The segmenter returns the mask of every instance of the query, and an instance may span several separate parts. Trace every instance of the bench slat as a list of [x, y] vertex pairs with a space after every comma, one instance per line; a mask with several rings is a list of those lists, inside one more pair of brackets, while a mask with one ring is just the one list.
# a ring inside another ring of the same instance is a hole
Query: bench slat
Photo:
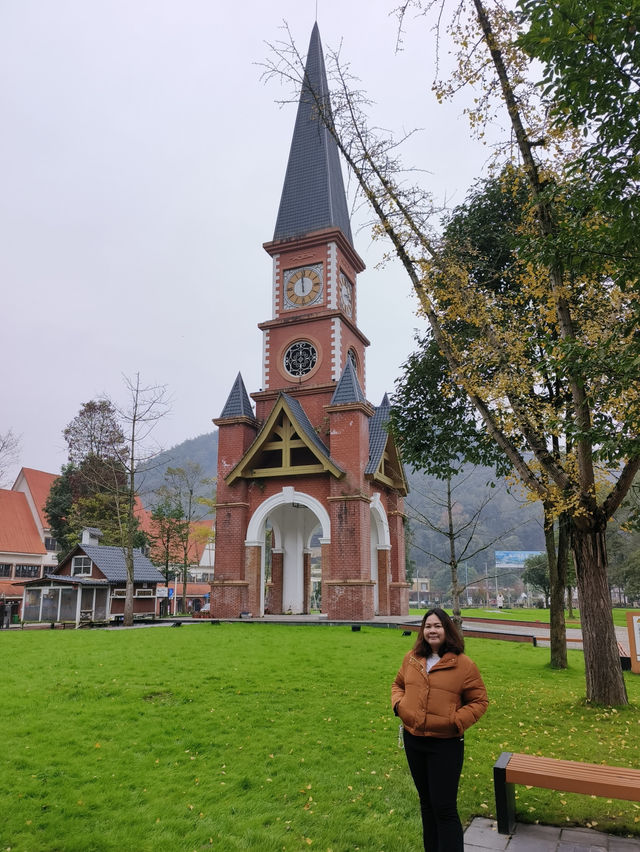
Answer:
[[636, 801], [640, 800], [640, 771], [632, 768], [616, 767], [539, 757], [534, 755], [512, 754], [506, 769], [506, 782], [550, 789]]

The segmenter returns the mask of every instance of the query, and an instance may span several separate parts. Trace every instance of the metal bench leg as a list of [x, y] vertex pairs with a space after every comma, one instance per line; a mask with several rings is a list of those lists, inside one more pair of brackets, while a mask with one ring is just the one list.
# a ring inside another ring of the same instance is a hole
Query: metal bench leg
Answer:
[[494, 775], [494, 785], [498, 834], [510, 834], [514, 831], [516, 822], [515, 817], [515, 797], [514, 784], [506, 782], [506, 769], [512, 754], [504, 751], [494, 765], [493, 771]]

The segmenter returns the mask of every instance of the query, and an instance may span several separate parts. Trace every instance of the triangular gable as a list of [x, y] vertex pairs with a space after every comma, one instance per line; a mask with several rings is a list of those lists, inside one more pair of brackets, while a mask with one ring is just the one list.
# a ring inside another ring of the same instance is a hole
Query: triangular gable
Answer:
[[377, 467], [371, 477], [371, 479], [394, 489], [404, 496], [408, 493], [408, 486], [403, 467], [396, 444], [392, 436], [388, 435], [385, 447], [383, 451]]
[[[12, 491], [1, 489], [0, 494], [0, 552], [30, 555], [41, 555], [47, 553], [39, 534], [34, 517], [28, 503], [27, 495], [21, 491]], [[0, 561], [4, 561], [1, 557]]]
[[[64, 557], [64, 558], [45, 575], [44, 579], [60, 576], [64, 580], [65, 578], [76, 579], [72, 573], [73, 559], [78, 556], [88, 556], [100, 575], [97, 579], [107, 581], [107, 576], [97, 564], [85, 550], [84, 546], [80, 544], [76, 544]], [[69, 566], [69, 574], [62, 573]]]
[[387, 430], [390, 417], [390, 404], [386, 393], [381, 404], [376, 410], [370, 422], [370, 450], [369, 461], [365, 471], [365, 476], [386, 486], [394, 489], [404, 496], [408, 493], [408, 486], [399, 452], [393, 437]]
[[59, 475], [28, 468], [22, 468], [12, 490], [17, 491], [22, 491], [30, 495], [37, 514], [40, 525], [45, 530], [49, 528], [49, 522], [44, 511], [51, 487]]
[[285, 394], [281, 393], [262, 429], [243, 457], [226, 478], [227, 485], [240, 478], [261, 478], [304, 475], [318, 473], [330, 473], [337, 478], [344, 476], [344, 470], [331, 459], [327, 448], [317, 435], [299, 402]]

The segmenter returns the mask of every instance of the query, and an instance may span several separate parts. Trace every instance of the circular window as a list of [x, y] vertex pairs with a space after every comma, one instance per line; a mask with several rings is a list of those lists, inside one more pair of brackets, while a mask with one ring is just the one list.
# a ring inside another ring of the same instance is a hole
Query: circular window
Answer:
[[284, 357], [284, 364], [285, 368], [290, 375], [297, 377], [303, 376], [312, 371], [316, 364], [317, 360], [317, 351], [313, 345], [307, 341], [297, 341], [286, 350]]

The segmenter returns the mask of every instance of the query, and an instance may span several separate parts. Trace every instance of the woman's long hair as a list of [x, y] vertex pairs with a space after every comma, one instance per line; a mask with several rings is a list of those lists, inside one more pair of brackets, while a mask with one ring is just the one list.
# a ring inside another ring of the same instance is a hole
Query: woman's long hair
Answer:
[[464, 651], [464, 640], [456, 625], [451, 618], [443, 609], [436, 607], [428, 610], [425, 614], [420, 625], [419, 634], [414, 646], [413, 650], [416, 656], [427, 657], [431, 655], [432, 651], [430, 646], [424, 637], [424, 630], [426, 621], [428, 617], [434, 615], [441, 621], [445, 632], [445, 637], [438, 654], [442, 657], [447, 651], [458, 655]]

